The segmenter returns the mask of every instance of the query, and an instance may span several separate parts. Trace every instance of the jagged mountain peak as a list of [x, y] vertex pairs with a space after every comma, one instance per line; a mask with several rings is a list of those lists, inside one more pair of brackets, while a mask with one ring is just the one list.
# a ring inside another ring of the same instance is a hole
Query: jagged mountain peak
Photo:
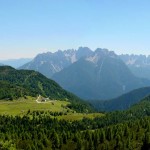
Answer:
[[101, 48], [97, 48], [95, 51], [96, 53], [107, 54], [109, 53], [109, 50], [104, 48], [105, 49]]
[[88, 57], [86, 57], [86, 60], [96, 64], [100, 62], [98, 61], [104, 61], [107, 57], [118, 58], [118, 57], [115, 53], [114, 51], [109, 51], [108, 49], [104, 49], [98, 48], [92, 53], [93, 54]]
[[110, 51], [107, 49], [105, 49], [97, 48], [94, 53], [98, 54], [100, 56], [106, 56], [117, 57], [117, 56], [114, 51]]
[[26, 69], [38, 71], [43, 74], [49, 78], [50, 78], [56, 73], [67, 67], [81, 59], [84, 59], [91, 62], [96, 64], [100, 62], [106, 57], [117, 57], [117, 55], [112, 51], [107, 50], [109, 49], [104, 49], [98, 48], [94, 51], [87, 47], [79, 47], [77, 50], [75, 49], [59, 50], [55, 52], [50, 52], [39, 54], [29, 63], [26, 64], [19, 68], [22, 69]]
[[76, 55], [77, 59], [84, 58], [84, 57], [88, 57], [93, 54], [93, 51], [87, 47], [79, 47], [77, 51], [76, 50]]
[[112, 51], [111, 51], [99, 49], [95, 51], [90, 56], [80, 60], [66, 68], [55, 74], [54, 74], [52, 78], [61, 85], [61, 86], [70, 91], [85, 99], [105, 99], [114, 98], [120, 95], [130, 91], [136, 88], [142, 87], [150, 85], [150, 82], [147, 80], [143, 80], [133, 75], [129, 69], [121, 59]]
[[87, 47], [81, 47], [83, 46], [79, 47], [77, 51], [80, 52], [87, 53], [85, 52], [89, 53], [87, 52], [92, 52], [92, 50], [91, 49]]
[[80, 47], [76, 50], [70, 49], [64, 51], [60, 50], [56, 52], [52, 53], [51, 52], [43, 54], [38, 55], [34, 60], [34, 61], [29, 63], [22, 67], [24, 69], [28, 69], [35, 70], [40, 72], [49, 78], [53, 78], [57, 82], [63, 87], [68, 90], [74, 93], [83, 98], [88, 99], [104, 99], [113, 98], [136, 88], [142, 87], [150, 85], [150, 81], [140, 79], [133, 75], [129, 69], [125, 64], [120, 58], [120, 57], [113, 52], [106, 49], [97, 48], [95, 51], [93, 51], [87, 47]]
[[69, 49], [62, 51], [64, 54], [68, 54], [72, 55], [76, 53], [76, 50], [74, 49]]
[[150, 55], [146, 56], [147, 55], [138, 55], [130, 54], [132, 55], [127, 54], [123, 54], [119, 56], [130, 69], [133, 73], [134, 74], [139, 77], [150, 79]]
[[24, 69], [35, 70], [40, 72], [46, 76], [50, 78], [51, 78], [54, 73], [58, 72], [67, 67], [73, 63], [77, 61], [81, 58], [90, 56], [93, 52], [92, 50], [91, 50], [87, 47], [79, 47], [78, 50], [72, 49], [64, 50], [59, 50], [55, 52], [50, 52], [39, 54], [29, 63], [26, 64], [19, 68], [20, 69]]
[[142, 55], [143, 54], [138, 55], [130, 54], [132, 55], [127, 54], [123, 54], [119, 56], [121, 57], [120, 58], [128, 65], [135, 65], [137, 67], [141, 66], [150, 65], [150, 56]]
[[37, 55], [32, 61], [41, 60], [45, 60], [46, 61], [48, 57], [52, 56], [54, 54], [51, 52], [45, 52], [47, 53], [42, 53]]

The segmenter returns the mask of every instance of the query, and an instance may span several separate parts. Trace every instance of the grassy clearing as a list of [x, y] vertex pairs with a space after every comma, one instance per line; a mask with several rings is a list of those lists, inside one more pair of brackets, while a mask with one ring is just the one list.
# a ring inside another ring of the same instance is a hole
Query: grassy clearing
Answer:
[[32, 98], [30, 97], [27, 99], [20, 98], [19, 100], [7, 101], [2, 101], [1, 99], [0, 104], [0, 114], [15, 115], [21, 115], [26, 114], [26, 113], [30, 108], [30, 111], [38, 110], [42, 111], [41, 110], [47, 111], [46, 110], [57, 112], [64, 111], [65, 108], [62, 107], [62, 105], [65, 106], [69, 103], [65, 101], [51, 101], [47, 102], [39, 103], [36, 102], [36, 98]]
[[[77, 113], [74, 111], [66, 107], [65, 106], [70, 103], [66, 101], [50, 101], [39, 103], [37, 103], [36, 98], [30, 97], [26, 98], [28, 99], [21, 98], [18, 100], [8, 101], [0, 100], [0, 115], [14, 115], [12, 116], [19, 115], [23, 116], [21, 115], [27, 114], [28, 110], [33, 111], [41, 111], [62, 112], [66, 114], [66, 115], [57, 116], [58, 119], [63, 119], [72, 121], [75, 120], [80, 120], [85, 117], [85, 118], [89, 118], [94, 119], [92, 118], [104, 116], [104, 114], [100, 113], [93, 113], [89, 114]], [[65, 107], [62, 107], [63, 106]]]

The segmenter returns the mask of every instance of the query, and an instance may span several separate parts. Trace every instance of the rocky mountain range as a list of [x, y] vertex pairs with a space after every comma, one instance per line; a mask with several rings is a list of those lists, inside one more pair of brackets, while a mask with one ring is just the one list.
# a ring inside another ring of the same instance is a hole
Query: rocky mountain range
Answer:
[[136, 76], [144, 78], [150, 79], [150, 54], [149, 56], [143, 55], [133, 55], [123, 54], [119, 56], [125, 63]]
[[81, 58], [86, 56], [90, 56], [92, 53], [92, 51], [87, 47], [79, 47], [79, 49], [77, 50], [71, 49], [63, 51], [62, 50], [58, 50], [58, 51], [53, 53], [49, 52], [40, 54], [35, 57], [32, 61], [20, 67], [19, 69], [25, 69], [38, 71], [47, 77], [50, 78], [56, 73], [69, 66], [80, 59]]
[[38, 71], [43, 74], [47, 77], [54, 80], [58, 83], [65, 89], [77, 95], [82, 98], [87, 99], [100, 99], [104, 100], [107, 99], [111, 99], [119, 96], [132, 90], [150, 85], [150, 81], [146, 79], [142, 79], [134, 75], [127, 66], [127, 59], [123, 55], [119, 56], [112, 51], [105, 49], [97, 48], [94, 52], [87, 47], [79, 47], [78, 50], [71, 49], [63, 51], [59, 50], [53, 53], [49, 52], [37, 55], [32, 61], [26, 64], [18, 69], [25, 69]]

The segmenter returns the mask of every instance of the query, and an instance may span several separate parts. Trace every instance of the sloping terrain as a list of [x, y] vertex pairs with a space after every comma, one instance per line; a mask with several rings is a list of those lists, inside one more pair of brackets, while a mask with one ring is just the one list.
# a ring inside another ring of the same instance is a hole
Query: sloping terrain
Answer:
[[80, 111], [86, 110], [87, 108], [87, 111], [91, 109], [91, 106], [74, 95], [64, 90], [54, 81], [47, 78], [41, 74], [37, 72], [33, 71], [21, 70], [17, 70], [11, 67], [7, 66], [3, 66], [1, 67], [0, 68], [0, 81], [2, 85], [1, 87], [0, 85], [0, 99], [15, 99], [20, 97], [31, 96], [35, 97], [39, 95], [39, 94], [50, 99], [66, 100], [67, 101], [71, 102], [70, 107]]
[[89, 102], [99, 111], [110, 111], [121, 110], [125, 110], [129, 108], [133, 105], [137, 103], [142, 99], [150, 95], [150, 87], [147, 87], [143, 88], [137, 89], [118, 97], [111, 100], [102, 101], [100, 100], [90, 100]]
[[58, 51], [53, 53], [49, 52], [40, 54], [36, 56], [33, 60], [26, 64], [25, 64], [18, 69], [21, 69], [34, 70], [39, 72], [46, 76], [46, 77], [50, 78], [56, 73], [62, 70], [78, 60], [83, 57], [88, 56], [92, 54], [92, 51], [87, 47], [79, 47], [79, 49], [77, 50], [71, 49], [63, 51], [62, 50], [58, 50]]
[[[78, 51], [73, 49], [63, 51], [59, 50], [53, 53], [49, 52], [37, 55], [32, 61], [19, 68], [22, 69], [26, 69], [38, 71], [47, 77], [53, 79], [65, 89], [71, 92], [84, 99], [99, 99], [103, 100], [115, 98], [132, 90], [143, 87], [150, 86], [150, 81], [145, 79], [140, 78], [138, 74], [137, 77], [134, 72], [129, 64], [133, 63], [137, 66], [139, 64], [147, 64], [142, 61], [144, 59], [142, 56], [139, 58], [133, 57], [131, 61], [127, 56], [121, 55], [116, 55], [113, 51], [109, 51], [106, 49], [97, 48], [94, 52], [87, 47], [79, 47]], [[139, 72], [144, 73], [143, 70]]]
[[150, 79], [150, 56], [142, 55], [133, 55], [123, 54], [119, 56], [130, 69], [136, 76], [144, 78]]
[[110, 99], [117, 97], [132, 90], [150, 85], [150, 81], [146, 79], [142, 79], [137, 77], [133, 75], [129, 69], [117, 55], [112, 52], [108, 51], [103, 51], [99, 48], [92, 56], [84, 59], [81, 59], [68, 67], [59, 72], [55, 74], [52, 78], [58, 83], [65, 89], [75, 94], [84, 99], [99, 99], [103, 100]]

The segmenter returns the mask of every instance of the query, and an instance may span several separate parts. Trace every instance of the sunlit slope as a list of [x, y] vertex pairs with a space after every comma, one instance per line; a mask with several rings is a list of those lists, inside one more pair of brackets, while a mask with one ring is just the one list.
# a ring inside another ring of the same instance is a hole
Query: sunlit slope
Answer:
[[32, 96], [32, 97], [36, 97], [39, 95], [43, 95], [41, 96], [47, 97], [52, 100], [61, 100], [70, 102], [70, 106], [69, 107], [79, 112], [87, 112], [92, 111], [92, 107], [87, 103], [83, 101], [74, 95], [68, 92], [63, 89], [54, 81], [47, 78], [41, 74], [35, 71], [23, 70], [17, 70], [11, 67], [7, 66], [4, 66], [0, 67], [0, 85], [1, 83], [0, 90], [0, 99], [9, 100], [17, 99], [21, 97]]

